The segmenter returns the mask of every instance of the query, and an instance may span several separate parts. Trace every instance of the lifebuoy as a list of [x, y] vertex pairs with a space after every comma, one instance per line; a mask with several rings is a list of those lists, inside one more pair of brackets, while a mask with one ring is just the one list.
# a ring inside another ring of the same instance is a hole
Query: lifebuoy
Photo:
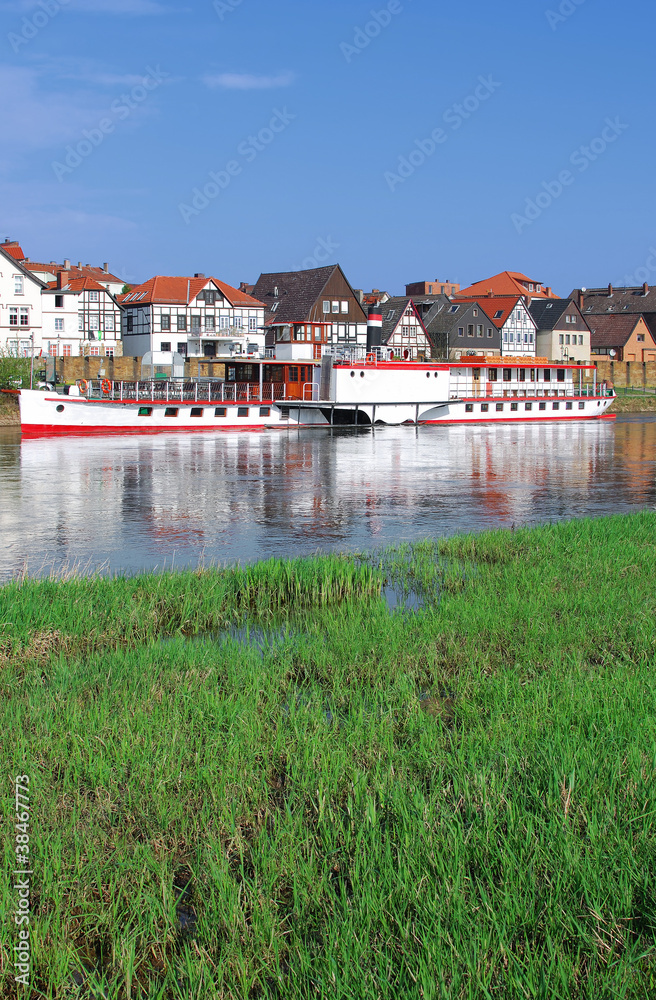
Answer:
[[373, 353], [369, 353], [366, 357], [366, 363], [374, 363], [376, 359], [375, 355]]
[[82, 378], [77, 381], [77, 386], [81, 393], [86, 394], [88, 390], [88, 383], [86, 379]]
[[112, 383], [108, 379], [104, 378], [101, 383], [101, 387], [103, 394], [107, 395], [111, 393], [112, 389]]

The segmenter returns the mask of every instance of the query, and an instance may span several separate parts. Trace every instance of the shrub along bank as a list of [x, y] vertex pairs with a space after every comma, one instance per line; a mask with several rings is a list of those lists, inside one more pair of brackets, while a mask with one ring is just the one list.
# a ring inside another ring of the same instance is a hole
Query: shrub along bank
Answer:
[[[121, 579], [18, 581], [0, 589], [0, 736], [5, 775], [30, 775], [31, 803], [33, 996], [58, 998], [83, 982], [93, 996], [265, 998], [641, 998], [656, 995], [656, 630], [656, 514], [645, 514], [417, 544], [364, 561], [328, 557], [228, 571], [216, 570]], [[390, 613], [380, 590], [387, 579], [423, 597], [418, 614]], [[0, 997], [17, 996], [11, 968], [13, 939], [6, 926], [0, 941]], [[10, 878], [0, 888], [2, 912], [16, 909]], [[12, 837], [4, 838], [5, 871], [13, 870]]]

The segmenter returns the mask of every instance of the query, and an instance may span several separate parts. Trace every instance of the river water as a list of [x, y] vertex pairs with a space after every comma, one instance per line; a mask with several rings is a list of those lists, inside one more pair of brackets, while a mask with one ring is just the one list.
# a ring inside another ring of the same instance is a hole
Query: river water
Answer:
[[15, 429], [0, 428], [0, 582], [26, 571], [32, 575], [72, 570], [134, 573], [146, 569], [196, 566], [199, 562], [224, 564], [323, 551], [368, 551], [391, 543], [459, 532], [656, 507], [656, 416], [644, 415], [599, 422], [379, 428], [363, 430], [309, 431], [24, 440]]

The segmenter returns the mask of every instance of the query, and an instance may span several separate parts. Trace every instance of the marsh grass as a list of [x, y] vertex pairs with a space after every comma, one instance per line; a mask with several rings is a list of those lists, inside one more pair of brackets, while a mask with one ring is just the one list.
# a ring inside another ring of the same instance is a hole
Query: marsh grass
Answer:
[[[34, 997], [197, 998], [546, 998], [644, 998], [656, 995], [656, 739], [655, 622], [656, 514], [647, 514], [428, 542], [382, 554], [377, 564], [319, 559], [234, 571], [60, 583], [26, 581], [0, 589], [5, 658], [0, 668], [0, 738], [5, 774], [31, 773], [34, 799]], [[281, 612], [302, 625], [270, 647], [252, 648], [236, 640], [189, 642], [187, 636], [215, 631], [227, 622], [279, 620]], [[428, 598], [417, 616], [390, 614], [380, 593], [392, 570]], [[5, 921], [0, 946], [0, 996], [16, 997], [9, 966], [11, 934]], [[2, 911], [13, 909], [10, 881], [2, 883]], [[9, 835], [3, 839], [6, 872], [13, 868]]]

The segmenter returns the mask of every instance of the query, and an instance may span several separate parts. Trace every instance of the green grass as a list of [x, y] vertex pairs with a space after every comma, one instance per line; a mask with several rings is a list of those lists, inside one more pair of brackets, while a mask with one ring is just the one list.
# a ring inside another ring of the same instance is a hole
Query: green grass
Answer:
[[[644, 998], [656, 995], [656, 631], [656, 514], [646, 514], [422, 543], [382, 554], [380, 561], [324, 558], [249, 568], [111, 580], [23, 581], [0, 588], [0, 742], [6, 786], [3, 802], [5, 871], [12, 871], [12, 774], [32, 775], [34, 997], [90, 996], [179, 998], [513, 998]], [[276, 627], [286, 619], [290, 630], [263, 648], [201, 638], [240, 622]], [[387, 575], [424, 595], [427, 607], [416, 616], [389, 613], [379, 591]], [[0, 930], [0, 997], [13, 997], [10, 924]], [[175, 902], [187, 885], [184, 904], [194, 932], [181, 935]], [[3, 882], [0, 897], [4, 914], [15, 908], [10, 879]], [[89, 992], [72, 988], [73, 972], [85, 971]]]

